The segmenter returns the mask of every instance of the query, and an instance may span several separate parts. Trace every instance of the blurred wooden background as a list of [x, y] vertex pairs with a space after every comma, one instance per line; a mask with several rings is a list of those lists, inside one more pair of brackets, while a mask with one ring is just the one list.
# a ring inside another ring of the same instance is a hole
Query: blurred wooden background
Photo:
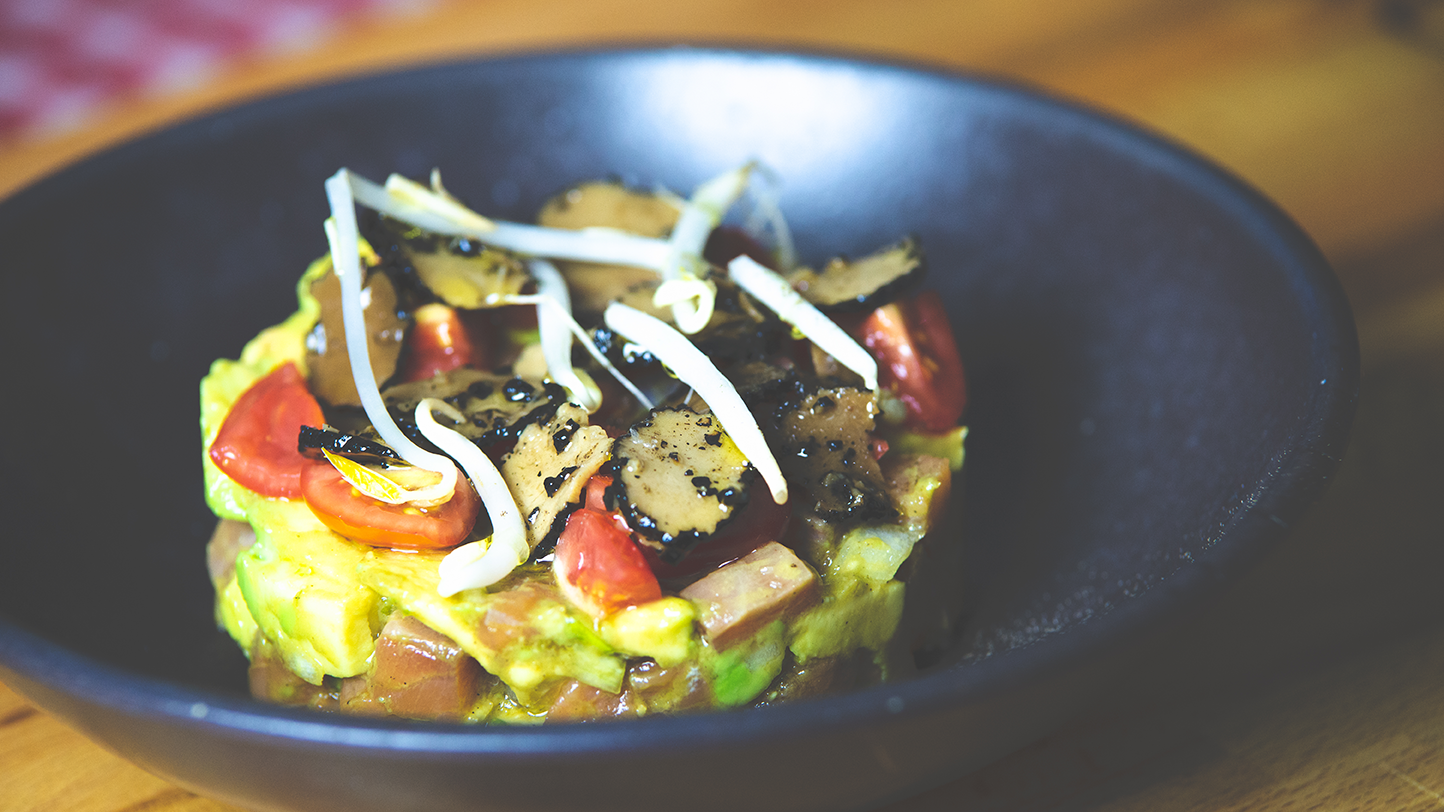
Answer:
[[[893, 808], [897, 810], [1426, 809], [1444, 807], [1444, 510], [1444, 2], [1437, 0], [911, 0], [884, 4], [855, 0], [665, 2], [661, 0], [454, 0], [400, 15], [351, 21], [308, 48], [236, 61], [212, 80], [186, 91], [119, 100], [76, 130], [0, 143], [0, 196], [96, 149], [196, 113], [303, 84], [421, 62], [511, 51], [623, 42], [739, 43], [851, 52], [957, 68], [1024, 82], [1140, 122], [1201, 152], [1253, 183], [1299, 220], [1333, 262], [1356, 311], [1364, 360], [1363, 390], [1353, 441], [1336, 483], [1303, 525], [1223, 601], [1158, 645], [1157, 688], [1120, 709], [1103, 706], [997, 763]], [[154, 778], [94, 745], [0, 686], [0, 809], [122, 812], [227, 809]]]

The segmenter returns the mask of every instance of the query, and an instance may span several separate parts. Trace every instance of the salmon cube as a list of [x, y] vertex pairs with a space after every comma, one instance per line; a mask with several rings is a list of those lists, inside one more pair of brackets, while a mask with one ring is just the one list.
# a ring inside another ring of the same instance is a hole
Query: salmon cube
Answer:
[[818, 599], [820, 590], [818, 576], [787, 547], [776, 542], [768, 542], [746, 556], [718, 569], [683, 589], [680, 595], [698, 606], [698, 618], [709, 641], [718, 648], [725, 648], [755, 633], [772, 622], [809, 606]]
[[341, 704], [348, 710], [376, 712], [378, 704], [392, 715], [414, 719], [463, 719], [476, 701], [482, 671], [480, 665], [449, 638], [431, 629], [412, 616], [394, 615], [386, 624], [377, 640], [373, 668], [367, 676], [346, 680], [342, 687]]
[[264, 635], [257, 634], [252, 649], [248, 677], [250, 692], [256, 698], [279, 704], [307, 707], [319, 710], [333, 711], [337, 709], [338, 693], [329, 686], [318, 686], [310, 684], [288, 669], [278, 650]]

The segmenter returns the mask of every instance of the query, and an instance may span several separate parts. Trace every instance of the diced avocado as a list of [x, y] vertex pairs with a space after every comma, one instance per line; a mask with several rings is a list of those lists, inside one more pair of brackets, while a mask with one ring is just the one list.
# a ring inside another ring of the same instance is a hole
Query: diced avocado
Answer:
[[677, 665], [694, 655], [697, 641], [694, 625], [697, 615], [695, 607], [690, 601], [677, 597], [665, 597], [654, 601], [625, 608], [602, 619], [597, 628], [603, 640], [623, 655], [650, 657], [663, 667]]
[[356, 573], [368, 547], [342, 538], [320, 524], [302, 501], [262, 500], [250, 508], [257, 533], [257, 543], [236, 558], [236, 576], [247, 607], [262, 633], [276, 645], [286, 666], [308, 682], [319, 685], [324, 676], [348, 677], [366, 672], [380, 623], [378, 594], [357, 581]]
[[[657, 669], [676, 669], [677, 696], [648, 698], [660, 710], [702, 693], [706, 703], [728, 708], [750, 703], [778, 677], [789, 652], [800, 662], [868, 649], [880, 653], [899, 626], [905, 585], [893, 578], [929, 525], [949, 486], [948, 465], [936, 458], [921, 466], [900, 458], [920, 453], [946, 458], [954, 471], [960, 463], [965, 428], [937, 436], [893, 433], [881, 476], [899, 520], [826, 535], [825, 555], [809, 558], [825, 578], [822, 602], [789, 619], [765, 620], [720, 651], [699, 636], [697, 606], [672, 596], [619, 611], [595, 623], [568, 605], [546, 571], [526, 566], [489, 590], [469, 590], [445, 599], [437, 593], [437, 565], [444, 553], [383, 550], [350, 541], [323, 527], [302, 501], [264, 498], [232, 482], [203, 455], [207, 501], [219, 516], [250, 522], [258, 530], [256, 543], [236, 558], [235, 576], [219, 586], [216, 621], [248, 652], [264, 644], [298, 677], [321, 686], [324, 676], [347, 677], [367, 672], [384, 616], [402, 610], [449, 637], [505, 684], [478, 700], [473, 719], [517, 723], [541, 721], [555, 685], [573, 679], [605, 691], [621, 692], [629, 658], [650, 658]], [[611, 495], [663, 551], [705, 538], [728, 520], [734, 508], [725, 495], [745, 489], [754, 474], [724, 432], [708, 423], [711, 417], [678, 411], [662, 419], [691, 434], [656, 433], [654, 448], [627, 448], [620, 474], [628, 473], [627, 459], [644, 460], [649, 468], [677, 467], [679, 489], [663, 493], [631, 493], [622, 485]], [[287, 360], [306, 371], [306, 339], [317, 323], [319, 307], [310, 295], [311, 282], [331, 269], [323, 257], [298, 282], [298, 312], [250, 341], [237, 360], [217, 360], [202, 383], [201, 435], [208, 449], [233, 402], [258, 379]], [[468, 398], [515, 401], [508, 389], [512, 381], [488, 379], [485, 396], [471, 379], [463, 386]], [[808, 436], [835, 437], [815, 396], [807, 405], [816, 422]], [[848, 472], [873, 461], [859, 440], [853, 456], [837, 463]], [[526, 404], [531, 411], [557, 400], [544, 390]], [[493, 420], [482, 428], [501, 436]]]
[[952, 483], [952, 470], [947, 459], [933, 455], [897, 453], [883, 459], [883, 469], [888, 481], [889, 491], [898, 507], [903, 520], [908, 523], [923, 523], [922, 532], [928, 532], [941, 515], [951, 491]]
[[896, 523], [857, 527], [847, 532], [826, 550], [822, 557], [826, 588], [823, 601], [796, 619], [791, 626], [792, 634], [791, 651], [801, 662], [820, 657], [849, 654], [862, 647], [880, 653], [894, 635], [902, 616], [905, 584], [892, 579], [930, 529], [938, 508], [950, 488], [950, 472], [944, 459], [919, 455], [894, 455], [890, 449], [883, 466], [890, 498], [898, 507], [900, 518]]
[[929, 434], [906, 429], [899, 429], [886, 432], [885, 436], [891, 453], [914, 454], [923, 454], [939, 457], [948, 460], [950, 468], [953, 472], [961, 471], [965, 453], [964, 444], [968, 430], [966, 426], [959, 426], [939, 434]]
[[438, 594], [437, 555], [372, 550], [359, 570], [361, 581], [433, 629], [446, 635], [514, 690], [523, 703], [529, 703], [533, 692], [557, 679], [572, 678], [613, 693], [620, 692], [626, 664], [591, 628], [591, 622], [573, 611], [548, 580], [517, 581], [518, 575], [499, 584], [498, 591], [467, 590], [448, 598]]
[[710, 647], [703, 649], [703, 665], [709, 677], [717, 703], [723, 707], [734, 707], [750, 701], [763, 691], [781, 671], [787, 650], [785, 622], [779, 620], [765, 627], [753, 637], [720, 653]]
[[243, 652], [250, 652], [259, 628], [250, 614], [239, 586], [237, 578], [232, 576], [218, 593], [215, 610], [217, 624], [235, 640]]
[[902, 613], [905, 585], [897, 580], [880, 583], [845, 578], [831, 584], [822, 602], [793, 621], [791, 651], [800, 660], [850, 653], [860, 647], [878, 651], [885, 647], [897, 628]]
[[846, 533], [842, 538], [828, 568], [830, 576], [837, 578], [858, 579], [879, 583], [891, 580], [911, 553], [914, 546], [922, 537], [923, 529], [919, 523], [857, 528]]

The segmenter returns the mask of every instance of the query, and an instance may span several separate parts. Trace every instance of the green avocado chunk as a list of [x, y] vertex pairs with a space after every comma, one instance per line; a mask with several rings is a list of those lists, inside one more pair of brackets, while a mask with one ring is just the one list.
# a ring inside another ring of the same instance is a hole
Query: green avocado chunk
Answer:
[[324, 676], [347, 677], [366, 672], [374, 647], [374, 636], [381, 628], [379, 597], [357, 580], [357, 570], [368, 548], [340, 537], [319, 523], [303, 503], [274, 499], [251, 507], [252, 522], [257, 534], [256, 543], [236, 557], [236, 577], [246, 605], [261, 632], [276, 645], [286, 666], [307, 682], [319, 685]]
[[745, 643], [733, 646], [722, 652], [707, 647], [703, 654], [704, 671], [708, 674], [718, 704], [724, 707], [735, 707], [749, 702], [762, 693], [781, 671], [787, 651], [786, 625], [780, 620], [764, 627]]

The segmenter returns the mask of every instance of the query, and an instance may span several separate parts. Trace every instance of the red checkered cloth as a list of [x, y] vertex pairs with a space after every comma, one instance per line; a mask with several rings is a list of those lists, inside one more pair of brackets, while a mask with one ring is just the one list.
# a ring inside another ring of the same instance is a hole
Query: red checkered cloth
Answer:
[[424, 4], [418, 0], [0, 0], [0, 141], [57, 134], [81, 125], [104, 106], [128, 97], [196, 87], [239, 59], [310, 47], [355, 18], [370, 13], [407, 11]]

